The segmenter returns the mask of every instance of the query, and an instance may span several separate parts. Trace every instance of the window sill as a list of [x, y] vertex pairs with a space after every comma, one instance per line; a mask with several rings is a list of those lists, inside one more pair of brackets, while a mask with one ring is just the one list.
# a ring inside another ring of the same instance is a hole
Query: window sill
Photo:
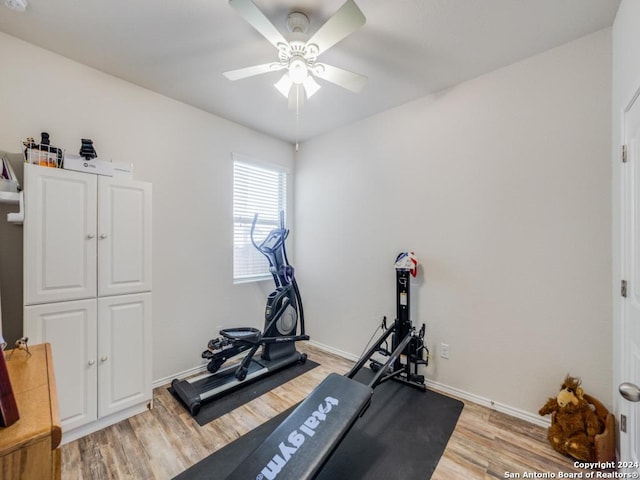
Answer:
[[238, 279], [234, 278], [233, 283], [235, 285], [251, 283], [266, 281], [273, 280], [273, 278], [270, 273], [266, 275], [242, 278]]

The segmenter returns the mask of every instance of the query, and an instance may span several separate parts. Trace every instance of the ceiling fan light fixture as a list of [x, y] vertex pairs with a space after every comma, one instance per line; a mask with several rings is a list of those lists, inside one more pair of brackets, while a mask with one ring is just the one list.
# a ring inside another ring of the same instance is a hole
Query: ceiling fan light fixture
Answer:
[[303, 57], [296, 55], [290, 60], [289, 65], [289, 76], [291, 81], [296, 84], [302, 84], [308, 76], [308, 69], [306, 61]]
[[314, 80], [312, 76], [308, 76], [303, 82], [302, 84], [306, 93], [306, 97], [309, 98], [313, 96], [320, 88], [320, 85]]
[[289, 92], [293, 84], [293, 83], [289, 77], [288, 73], [285, 73], [280, 79], [279, 81], [274, 84], [276, 88], [285, 98], [289, 98]]
[[[314, 95], [320, 88], [314, 77], [319, 78], [356, 93], [360, 91], [367, 79], [365, 76], [340, 68], [317, 63], [317, 57], [365, 24], [366, 18], [354, 0], [345, 0], [342, 6], [308, 39], [306, 33], [309, 26], [309, 19], [303, 12], [292, 11], [287, 18], [287, 27], [290, 33], [285, 37], [268, 17], [258, 7], [253, 0], [229, 0], [229, 4], [259, 33], [277, 49], [279, 62], [252, 66], [222, 73], [230, 80], [237, 80], [277, 70], [287, 70], [274, 85], [282, 95], [289, 99], [289, 106], [299, 112], [305, 100]], [[8, 1], [27, 1], [25, 0], [4, 0]]]

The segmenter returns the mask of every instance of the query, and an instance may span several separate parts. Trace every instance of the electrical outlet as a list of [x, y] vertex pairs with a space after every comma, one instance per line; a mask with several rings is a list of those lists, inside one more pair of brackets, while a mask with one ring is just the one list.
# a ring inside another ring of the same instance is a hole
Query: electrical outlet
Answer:
[[444, 343], [441, 343], [440, 356], [444, 359], [448, 359], [449, 357], [449, 345]]

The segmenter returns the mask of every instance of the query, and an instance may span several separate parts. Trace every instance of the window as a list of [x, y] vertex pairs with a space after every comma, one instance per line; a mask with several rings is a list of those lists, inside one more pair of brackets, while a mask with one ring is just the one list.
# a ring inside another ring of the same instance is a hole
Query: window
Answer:
[[266, 165], [245, 160], [240, 160], [241, 156], [234, 154], [234, 191], [233, 206], [234, 228], [234, 283], [260, 280], [272, 278], [269, 269], [268, 261], [253, 245], [251, 241], [251, 228], [255, 213], [259, 214], [254, 233], [254, 238], [258, 243], [264, 239], [271, 230], [279, 225], [279, 218], [281, 210], [286, 212], [286, 203], [287, 171], [282, 167]]

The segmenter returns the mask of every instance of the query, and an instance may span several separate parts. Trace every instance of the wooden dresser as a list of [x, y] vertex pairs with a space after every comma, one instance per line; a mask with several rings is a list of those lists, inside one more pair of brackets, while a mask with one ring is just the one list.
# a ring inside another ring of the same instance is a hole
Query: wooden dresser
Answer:
[[10, 357], [12, 351], [5, 351], [7, 366], [20, 417], [17, 422], [6, 428], [0, 428], [0, 480], [60, 479], [61, 472], [60, 463], [60, 450], [61, 432], [53, 370], [51, 347], [46, 343], [28, 347], [32, 355], [28, 356], [25, 351], [19, 350]]

